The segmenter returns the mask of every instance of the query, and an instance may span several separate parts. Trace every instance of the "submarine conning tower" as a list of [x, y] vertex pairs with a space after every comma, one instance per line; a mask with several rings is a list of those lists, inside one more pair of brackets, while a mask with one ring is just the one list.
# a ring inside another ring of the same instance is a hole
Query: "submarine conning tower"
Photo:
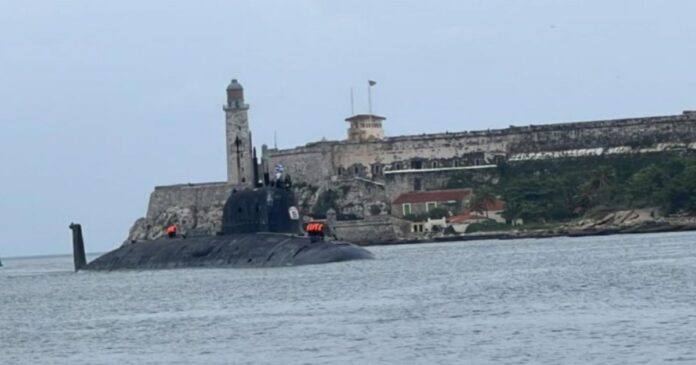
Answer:
[[233, 192], [227, 200], [223, 211], [222, 234], [269, 232], [279, 233], [298, 234], [302, 232], [300, 227], [299, 214], [295, 205], [296, 201], [294, 193], [287, 187], [280, 185]]

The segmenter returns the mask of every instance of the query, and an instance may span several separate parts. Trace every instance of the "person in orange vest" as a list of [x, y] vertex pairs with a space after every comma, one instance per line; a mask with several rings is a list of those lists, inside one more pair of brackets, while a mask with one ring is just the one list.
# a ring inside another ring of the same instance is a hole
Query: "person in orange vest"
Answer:
[[325, 236], [329, 236], [334, 240], [338, 240], [331, 226], [323, 222], [315, 221], [310, 221], [305, 225], [305, 229], [312, 243], [325, 240]]
[[175, 224], [171, 224], [167, 226], [166, 229], [167, 236], [171, 239], [176, 237], [176, 233], [177, 229]]
[[312, 243], [318, 242], [324, 240], [324, 233], [325, 225], [323, 222], [311, 221], [305, 225], [305, 229]]

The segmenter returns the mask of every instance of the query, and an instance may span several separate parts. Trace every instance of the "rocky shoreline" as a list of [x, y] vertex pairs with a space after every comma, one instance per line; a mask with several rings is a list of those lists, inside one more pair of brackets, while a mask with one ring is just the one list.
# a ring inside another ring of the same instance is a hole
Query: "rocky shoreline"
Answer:
[[442, 242], [519, 239], [532, 238], [575, 237], [612, 235], [617, 234], [632, 234], [689, 231], [696, 231], [696, 216], [678, 216], [658, 217], [654, 209], [643, 209], [612, 212], [597, 220], [588, 219], [569, 223], [546, 229], [521, 229], [501, 231], [480, 232], [467, 234], [453, 235], [440, 234], [416, 238], [410, 238], [386, 242], [362, 243], [367, 246]]
[[416, 239], [408, 239], [392, 241], [363, 243], [360, 245], [365, 246], [395, 245], [404, 244], [420, 244], [442, 242], [467, 241], [496, 240], [508, 240], [513, 239], [567, 237], [599, 236], [619, 234], [630, 234], [691, 231], [696, 231], [696, 225], [691, 224], [683, 225], [662, 224], [658, 223], [656, 224], [647, 224], [639, 227], [623, 228], [610, 228], [579, 230], [567, 230], [563, 229], [545, 230], [502, 231], [457, 235], [453, 235], [433, 237], [427, 237]]

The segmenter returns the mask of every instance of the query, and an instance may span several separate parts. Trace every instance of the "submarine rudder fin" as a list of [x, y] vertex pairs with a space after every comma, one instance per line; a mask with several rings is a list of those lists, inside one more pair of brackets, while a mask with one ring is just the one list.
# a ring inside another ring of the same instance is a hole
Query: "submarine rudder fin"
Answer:
[[71, 223], [69, 227], [72, 231], [73, 245], [73, 252], [74, 266], [75, 272], [83, 269], [87, 266], [86, 259], [85, 249], [82, 231], [80, 224]]

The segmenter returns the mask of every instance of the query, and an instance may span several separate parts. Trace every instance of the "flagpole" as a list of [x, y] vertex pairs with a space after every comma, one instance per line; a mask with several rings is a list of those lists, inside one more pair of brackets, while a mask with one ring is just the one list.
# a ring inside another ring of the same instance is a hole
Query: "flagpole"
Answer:
[[354, 98], [353, 89], [351, 86], [350, 91], [350, 102], [351, 112], [351, 116], [355, 115], [354, 110]]
[[368, 110], [370, 115], [372, 115], [372, 104], [371, 89], [372, 85], [370, 81], [368, 79]]

